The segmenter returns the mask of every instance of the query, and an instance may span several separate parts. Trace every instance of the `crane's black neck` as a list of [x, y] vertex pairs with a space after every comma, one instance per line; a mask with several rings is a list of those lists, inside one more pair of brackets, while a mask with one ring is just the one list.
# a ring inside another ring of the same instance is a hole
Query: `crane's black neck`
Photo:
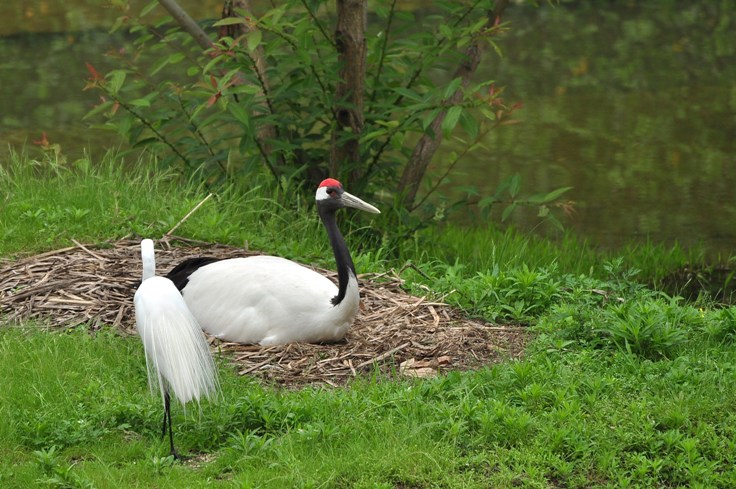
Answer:
[[323, 208], [318, 206], [318, 212], [326, 230], [333, 250], [336, 262], [338, 275], [338, 295], [332, 298], [331, 303], [336, 306], [341, 303], [346, 294], [350, 273], [356, 276], [354, 265], [345, 241], [336, 223], [336, 209], [332, 208]]

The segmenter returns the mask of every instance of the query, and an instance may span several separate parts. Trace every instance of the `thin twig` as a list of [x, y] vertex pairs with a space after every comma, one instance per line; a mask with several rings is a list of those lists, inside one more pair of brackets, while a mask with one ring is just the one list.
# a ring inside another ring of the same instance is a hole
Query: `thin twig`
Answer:
[[371, 102], [375, 101], [377, 94], [377, 87], [382, 71], [386, 53], [389, 35], [390, 33], [395, 13], [395, 8], [397, 0], [393, 0], [390, 9], [389, 13], [381, 50], [373, 84], [373, 91], [370, 98]]
[[469, 152], [472, 147], [480, 141], [493, 130], [497, 128], [500, 125], [501, 121], [497, 120], [485, 131], [477, 136], [473, 144], [466, 145], [461, 153], [456, 156], [452, 163], [449, 164], [442, 175], [417, 203], [411, 206], [410, 211], [415, 210], [423, 205], [423, 204], [439, 187], [462, 158]]
[[240, 376], [241, 375], [245, 375], [269, 363], [276, 358], [276, 354], [259, 363], [248, 368], [242, 370], [238, 372]]
[[174, 231], [192, 215], [196, 211], [208, 200], [214, 195], [210, 193], [192, 209], [172, 228], [166, 233], [163, 238], [168, 239]]
[[375, 362], [378, 362], [411, 345], [411, 342], [406, 342], [402, 344], [373, 358], [358, 365], [354, 368], [359, 369]]
[[309, 14], [312, 19], [315, 23], [325, 39], [335, 48], [335, 43], [333, 39], [327, 33], [322, 25], [319, 20], [309, 7], [305, 0], [301, 0], [301, 2]]
[[71, 240], [75, 245], [95, 258], [101, 261], [107, 261], [107, 259], [93, 252], [73, 238]]

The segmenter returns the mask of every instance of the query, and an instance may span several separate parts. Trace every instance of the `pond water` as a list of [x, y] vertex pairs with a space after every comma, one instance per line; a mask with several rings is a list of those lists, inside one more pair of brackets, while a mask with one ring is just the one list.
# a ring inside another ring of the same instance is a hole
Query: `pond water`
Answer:
[[[704, 244], [711, 256], [736, 252], [736, 35], [736, 4], [728, 2], [699, 4], [671, 2], [564, 2], [560, 8], [512, 9], [509, 16], [513, 26], [503, 45], [505, 59], [486, 68], [507, 90], [507, 99], [525, 103], [516, 116], [523, 123], [497, 130], [488, 141], [490, 152], [468, 163], [467, 173], [477, 180], [484, 170], [492, 183], [517, 171], [523, 178], [523, 188], [531, 193], [564, 186], [574, 187], [566, 196], [577, 202], [575, 214], [563, 224], [602, 246], [616, 246], [633, 239], [689, 245]], [[529, 229], [538, 222], [533, 215], [520, 213], [514, 219]]]
[[[115, 67], [105, 54], [125, 45], [120, 35], [109, 35], [109, 30], [117, 18], [127, 13], [112, 6], [115, 2], [101, 2], [97, 0], [38, 0], [33, 2], [0, 2], [0, 122], [0, 157], [7, 156], [8, 145], [19, 148], [38, 140], [45, 131], [50, 142], [61, 144], [64, 153], [71, 159], [80, 157], [88, 149], [94, 155], [100, 155], [108, 148], [120, 145], [120, 139], [107, 131], [89, 129], [89, 123], [81, 119], [99, 100], [99, 92], [83, 90], [88, 74], [85, 63], [90, 63], [103, 73]], [[218, 16], [222, 6], [221, 0], [180, 0], [179, 4], [199, 18], [213, 18]], [[149, 0], [131, 0], [131, 11], [138, 12]]]
[[[521, 174], [523, 194], [533, 194], [564, 186], [574, 187], [565, 197], [576, 202], [576, 212], [561, 219], [565, 226], [598, 245], [611, 248], [632, 240], [704, 245], [712, 256], [736, 252], [736, 46], [736, 7], [730, 2], [668, 2], [562, 2], [560, 6], [535, 8], [513, 5], [505, 18], [512, 26], [502, 43], [503, 59], [491, 53], [484, 58], [482, 73], [506, 88], [504, 99], [525, 104], [515, 115], [521, 123], [501, 128], [489, 135], [487, 152], [477, 153], [462, 162], [463, 178], [445, 186], [443, 192], [460, 197], [458, 186], [472, 181], [481, 193], [493, 192], [499, 181], [515, 173]], [[120, 40], [105, 31], [120, 13], [93, 1], [39, 2], [4, 2], [0, 9], [0, 87], [3, 99], [0, 114], [0, 151], [32, 142], [44, 132], [73, 159], [89, 148], [94, 155], [120, 143], [114, 135], [90, 129], [81, 119], [100, 95], [83, 90], [87, 61], [102, 71], [110, 68], [104, 52], [120, 48]], [[221, 0], [179, 2], [202, 19], [219, 15]], [[511, 220], [518, 227], [542, 233], [553, 233], [530, 212], [515, 213]], [[435, 159], [435, 170], [441, 169], [441, 158]]]

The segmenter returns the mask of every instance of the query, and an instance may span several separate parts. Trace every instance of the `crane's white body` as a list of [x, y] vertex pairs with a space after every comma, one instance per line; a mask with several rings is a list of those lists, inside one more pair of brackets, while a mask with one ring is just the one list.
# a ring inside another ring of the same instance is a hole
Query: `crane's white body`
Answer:
[[209, 348], [198, 322], [188, 309], [186, 304], [176, 287], [169, 279], [155, 276], [155, 261], [152, 240], [144, 240], [141, 244], [144, 271], [143, 281], [134, 295], [136, 326], [144, 346], [150, 387], [152, 391], [159, 389], [163, 397], [171, 388], [176, 399], [183, 404], [192, 400], [199, 401], [202, 396], [211, 397], [218, 389], [216, 369]]
[[188, 307], [204, 331], [223, 340], [243, 343], [269, 345], [297, 342], [328, 342], [343, 339], [358, 312], [360, 300], [357, 279], [351, 271], [345, 296], [339, 304], [334, 305], [330, 302], [338, 293], [338, 287], [327, 278], [308, 268], [283, 258], [271, 256], [254, 256], [220, 261], [209, 264], [193, 272], [182, 293]]
[[360, 298], [355, 268], [346, 243], [337, 226], [335, 214], [338, 209], [349, 207], [372, 213], [381, 213], [377, 208], [346, 192], [338, 181], [328, 177], [320, 183], [315, 196], [318, 213], [324, 226], [335, 257], [338, 279], [337, 286], [321, 274], [299, 264], [280, 257], [260, 256], [220, 260], [205, 257], [186, 260], [173, 269], [168, 275], [180, 290], [189, 309], [205, 331], [223, 340], [249, 344], [272, 345], [296, 342], [327, 342], [342, 340], [359, 311]]

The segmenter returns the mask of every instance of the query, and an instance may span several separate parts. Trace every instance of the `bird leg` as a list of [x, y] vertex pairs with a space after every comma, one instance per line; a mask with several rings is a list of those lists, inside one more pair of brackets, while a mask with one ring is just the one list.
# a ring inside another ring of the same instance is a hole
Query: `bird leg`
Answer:
[[185, 457], [180, 456], [176, 451], [174, 446], [173, 435], [172, 423], [170, 409], [170, 396], [168, 392], [164, 392], [164, 414], [162, 430], [162, 438], [165, 436], [167, 424], [168, 419], [168, 429], [170, 444], [170, 454], [174, 459], [181, 460]]
[[169, 411], [170, 401], [170, 397], [167, 391], [164, 394], [164, 405], [165, 409], [164, 410], [161, 437], [162, 440], [165, 436], [167, 427], [167, 414]]

